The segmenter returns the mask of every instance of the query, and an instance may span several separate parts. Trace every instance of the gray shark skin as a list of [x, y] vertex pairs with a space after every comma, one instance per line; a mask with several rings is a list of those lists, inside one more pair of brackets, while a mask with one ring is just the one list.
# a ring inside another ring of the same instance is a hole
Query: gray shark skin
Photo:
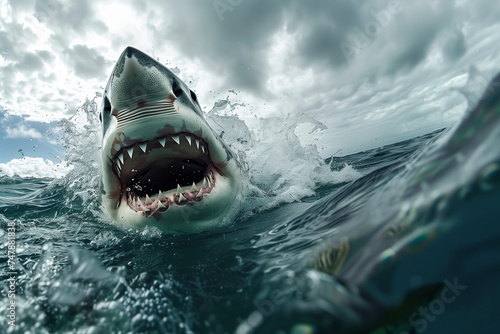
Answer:
[[100, 116], [103, 136], [102, 150], [101, 199], [104, 210], [122, 227], [136, 229], [148, 226], [154, 226], [166, 232], [197, 232], [230, 222], [238, 210], [242, 187], [240, 165], [235, 155], [208, 125], [194, 92], [173, 73], [160, 63], [137, 49], [128, 46], [120, 56], [105, 88]]

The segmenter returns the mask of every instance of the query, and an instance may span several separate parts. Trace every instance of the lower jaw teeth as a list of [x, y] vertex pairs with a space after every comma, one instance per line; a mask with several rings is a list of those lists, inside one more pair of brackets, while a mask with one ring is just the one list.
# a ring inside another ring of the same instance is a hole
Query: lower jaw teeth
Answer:
[[207, 195], [210, 193], [215, 183], [215, 179], [213, 175], [209, 175], [204, 178], [198, 191], [198, 188], [194, 182], [192, 186], [189, 190], [183, 190], [179, 184], [175, 192], [168, 195], [160, 191], [157, 196], [150, 198], [147, 193], [144, 199], [131, 192], [128, 192], [127, 199], [130, 208], [137, 212], [141, 212], [148, 217], [156, 212], [164, 212], [172, 205], [182, 205], [193, 204], [202, 200]]
[[167, 209], [168, 207], [164, 205], [160, 202], [158, 204], [158, 209], [159, 211], [163, 211]]
[[183, 203], [187, 201], [188, 200], [184, 197], [182, 193], [180, 194], [179, 195], [179, 203]]

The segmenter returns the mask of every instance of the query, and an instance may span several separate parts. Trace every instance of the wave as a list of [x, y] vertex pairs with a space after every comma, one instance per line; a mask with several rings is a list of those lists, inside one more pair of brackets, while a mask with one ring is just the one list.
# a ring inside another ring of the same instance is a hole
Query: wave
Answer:
[[[286, 328], [300, 327], [309, 331], [346, 333], [380, 331], [391, 327], [395, 333], [427, 332], [477, 332], [477, 322], [485, 324], [482, 332], [497, 332], [499, 324], [491, 310], [495, 303], [483, 299], [484, 294], [493, 293], [492, 301], [500, 297], [498, 289], [493, 292], [491, 286], [500, 276], [498, 261], [500, 250], [499, 212], [496, 208], [500, 195], [500, 89], [500, 74], [486, 88], [482, 96], [459, 124], [420, 143], [418, 149], [390, 164], [384, 163], [384, 157], [392, 151], [379, 149], [364, 154], [364, 162], [370, 161], [376, 152], [380, 161], [369, 174], [316, 202], [291, 220], [284, 221], [270, 236], [264, 236], [258, 241], [262, 248], [281, 249], [292, 238], [300, 238], [302, 245], [294, 241], [293, 247], [301, 247], [300, 258], [267, 260], [265, 270], [277, 268], [276, 273], [265, 278], [263, 292], [254, 305], [268, 305], [273, 293], [280, 292], [285, 304], [273, 305], [273, 312], [258, 307], [237, 330], [242, 333], [273, 332]], [[454, 305], [443, 315], [446, 300], [441, 296], [449, 290], [455, 291]], [[430, 309], [433, 315], [430, 321], [421, 310]], [[314, 221], [314, 229], [308, 230], [304, 225]], [[433, 305], [441, 305], [438, 313], [433, 311]], [[289, 237], [300, 228], [300, 233]], [[319, 234], [323, 240], [317, 244]]]

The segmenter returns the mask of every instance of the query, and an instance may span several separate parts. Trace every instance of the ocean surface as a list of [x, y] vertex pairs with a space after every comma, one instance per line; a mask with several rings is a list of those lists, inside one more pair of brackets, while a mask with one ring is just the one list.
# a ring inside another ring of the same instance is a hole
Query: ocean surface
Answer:
[[[302, 146], [294, 131], [298, 124], [308, 123], [321, 130], [321, 124], [305, 115], [263, 120], [259, 133], [249, 131], [239, 118], [220, 112], [229, 105], [223, 101], [207, 115], [211, 124], [239, 154], [246, 167], [245, 203], [234, 223], [198, 234], [184, 235], [165, 235], [154, 229], [124, 231], [110, 221], [99, 207], [99, 129], [95, 101], [87, 101], [72, 118], [61, 122], [67, 154], [66, 163], [73, 169], [64, 176], [53, 180], [0, 175], [0, 333], [274, 333], [278, 334], [343, 333], [500, 333], [500, 95], [493, 84], [475, 108], [471, 108], [458, 125], [406, 141], [343, 157], [320, 159], [315, 146]], [[11, 300], [15, 300], [15, 322], [9, 317]], [[13, 238], [15, 242], [15, 254], [8, 252]]]

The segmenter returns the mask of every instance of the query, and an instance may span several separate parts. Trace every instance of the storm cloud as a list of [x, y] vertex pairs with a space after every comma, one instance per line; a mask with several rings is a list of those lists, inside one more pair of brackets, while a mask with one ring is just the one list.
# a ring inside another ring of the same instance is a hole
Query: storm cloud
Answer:
[[365, 43], [359, 49], [359, 61], [364, 61], [373, 49], [383, 54], [383, 61], [372, 65], [368, 70], [369, 76], [393, 75], [401, 71], [408, 72], [425, 61], [438, 37], [451, 31], [455, 33], [445, 49], [446, 60], [452, 62], [458, 59], [458, 53], [465, 54], [466, 44], [459, 41], [460, 32], [456, 27], [457, 15], [466, 15], [453, 7], [455, 1], [445, 0], [436, 4], [429, 1], [415, 2], [393, 1], [324, 1], [320, 0], [276, 2], [250, 1], [201, 1], [189, 0], [175, 6], [171, 2], [147, 3], [143, 10], [175, 14], [159, 17], [160, 21], [153, 25], [156, 33], [155, 42], [159, 44], [166, 40], [175, 44], [185, 56], [199, 60], [215, 73], [227, 74], [228, 86], [251, 90], [262, 94], [269, 78], [269, 52], [277, 34], [284, 31], [293, 38], [286, 61], [292, 66], [305, 70], [311, 69], [321, 75], [325, 73], [333, 74], [340, 69], [348, 68], [353, 60], [342, 48], [342, 43], [347, 43], [354, 38], [365, 38]]
[[499, 24], [500, 8], [485, 0], [404, 1], [400, 0], [350, 1], [344, 0], [278, 1], [238, 0], [130, 1], [125, 3], [116, 1], [18, 0], [3, 1], [0, 11], [0, 103], [10, 114], [22, 116], [31, 121], [51, 122], [67, 116], [86, 98], [92, 98], [101, 90], [120, 52], [128, 45], [140, 48], [169, 66], [182, 69], [180, 76], [192, 85], [207, 108], [230, 90], [240, 92], [237, 98], [241, 102], [240, 118], [306, 112], [329, 127], [323, 146], [326, 155], [343, 147], [355, 150], [378, 145], [372, 138], [384, 138], [387, 143], [447, 126], [456, 121], [464, 111], [464, 99], [454, 88], [467, 82], [468, 73], [474, 66], [487, 80], [500, 69]]
[[101, 55], [100, 55], [96, 49], [90, 48], [85, 45], [75, 45], [74, 47], [65, 49], [65, 54], [67, 62], [71, 64], [75, 72], [78, 77], [86, 79], [95, 78], [105, 79], [105, 68], [106, 70], [105, 58]]

